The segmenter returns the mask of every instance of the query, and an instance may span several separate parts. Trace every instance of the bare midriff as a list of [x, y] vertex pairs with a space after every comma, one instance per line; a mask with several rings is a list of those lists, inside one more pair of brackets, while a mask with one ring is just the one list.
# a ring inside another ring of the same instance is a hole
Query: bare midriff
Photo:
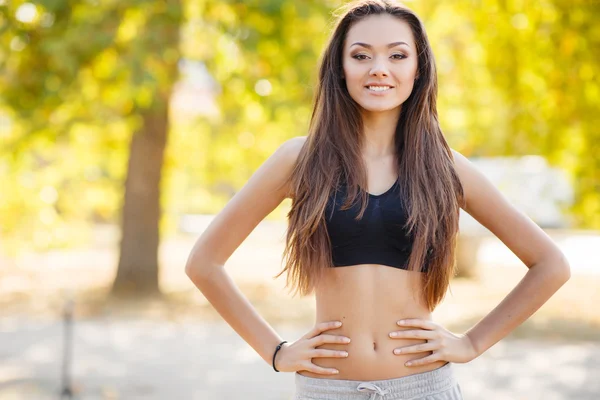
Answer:
[[393, 339], [388, 335], [394, 331], [420, 328], [405, 328], [397, 325], [398, 320], [412, 318], [432, 320], [431, 315], [420, 295], [421, 273], [408, 271], [381, 265], [357, 265], [327, 269], [323, 279], [315, 289], [316, 305], [316, 323], [331, 321], [342, 321], [342, 327], [322, 332], [327, 334], [348, 336], [352, 341], [348, 344], [324, 344], [316, 348], [348, 351], [348, 358], [313, 358], [312, 362], [318, 366], [337, 369], [340, 374], [330, 375], [317, 374], [306, 371], [298, 371], [303, 376], [318, 378], [354, 380], [375, 380], [392, 379], [433, 370], [445, 365], [445, 360], [421, 366], [404, 366], [407, 361], [425, 357], [433, 353], [429, 352], [394, 355], [393, 349], [427, 342], [421, 339]]

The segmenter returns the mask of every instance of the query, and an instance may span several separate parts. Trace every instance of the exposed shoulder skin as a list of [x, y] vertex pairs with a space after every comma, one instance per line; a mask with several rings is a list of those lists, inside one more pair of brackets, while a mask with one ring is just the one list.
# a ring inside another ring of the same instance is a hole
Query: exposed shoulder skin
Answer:
[[285, 142], [261, 165], [244, 186], [228, 203], [213, 220], [197, 241], [192, 251], [192, 256], [186, 267], [186, 273], [191, 276], [202, 276], [208, 273], [216, 265], [222, 266], [237, 248], [241, 244], [257, 225], [285, 199], [289, 191], [286, 182], [292, 171], [306, 138], [300, 135]]
[[467, 158], [457, 151], [452, 150], [456, 169], [464, 189], [465, 201], [463, 209], [494, 234], [529, 268], [548, 259], [559, 257], [564, 260], [563, 254], [547, 234], [527, 216], [512, 205], [506, 198]]

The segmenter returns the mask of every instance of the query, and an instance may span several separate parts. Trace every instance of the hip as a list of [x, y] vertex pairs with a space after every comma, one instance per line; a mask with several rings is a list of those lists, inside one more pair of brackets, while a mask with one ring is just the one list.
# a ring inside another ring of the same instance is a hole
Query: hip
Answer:
[[[401, 354], [394, 354], [395, 349], [422, 344], [428, 341], [424, 339], [392, 338], [388, 335], [394, 331], [399, 331], [412, 328], [399, 327], [391, 317], [372, 320], [368, 318], [355, 317], [346, 318], [342, 327], [326, 331], [327, 334], [345, 336], [350, 338], [352, 342], [345, 344], [328, 343], [315, 347], [319, 349], [325, 349], [348, 352], [348, 356], [343, 358], [323, 357], [317, 357], [310, 359], [314, 364], [326, 368], [333, 368], [340, 372], [335, 375], [321, 375], [306, 371], [299, 371], [300, 374], [307, 377], [320, 378], [360, 380], [377, 380], [398, 378], [418, 373], [427, 372], [443, 366], [446, 362], [442, 361], [419, 366], [405, 366], [406, 362], [426, 357], [432, 354], [431, 350], [417, 353]], [[411, 315], [398, 312], [401, 318]], [[343, 320], [331, 316], [330, 320]]]
[[379, 380], [357, 380], [312, 378], [296, 373], [295, 378], [296, 389], [294, 400], [364, 400], [368, 399], [395, 400], [419, 399], [438, 400], [462, 400], [462, 393], [454, 373], [453, 364], [444, 362], [444, 365], [430, 371], [413, 374], [398, 378]]
[[440, 361], [420, 366], [406, 366], [405, 362], [429, 356], [431, 352], [427, 352], [397, 355], [393, 353], [393, 349], [426, 342], [422, 340], [400, 340], [388, 338], [378, 341], [371, 341], [361, 340], [356, 336], [346, 335], [352, 338], [352, 343], [343, 345], [333, 344], [326, 344], [318, 347], [335, 350], [345, 350], [349, 355], [344, 358], [314, 358], [310, 360], [316, 365], [326, 368], [334, 368], [340, 372], [334, 376], [317, 374], [307, 371], [299, 371], [300, 375], [313, 378], [325, 378], [337, 380], [382, 380], [402, 377], [434, 370], [445, 365], [447, 361]]

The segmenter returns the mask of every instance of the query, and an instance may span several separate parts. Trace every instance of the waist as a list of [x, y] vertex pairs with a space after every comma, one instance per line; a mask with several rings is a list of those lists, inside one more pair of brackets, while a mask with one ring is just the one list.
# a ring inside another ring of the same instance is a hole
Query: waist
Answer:
[[451, 363], [446, 363], [441, 366], [427, 372], [415, 374], [398, 378], [378, 380], [369, 380], [361, 379], [357, 380], [337, 379], [318, 379], [307, 377], [297, 373], [295, 377], [296, 389], [296, 396], [304, 398], [326, 394], [345, 399], [365, 399], [363, 392], [377, 393], [382, 396], [387, 395], [395, 399], [421, 398], [448, 391], [453, 391], [454, 396], [448, 398], [461, 398], [457, 380]]
[[316, 365], [327, 368], [335, 368], [340, 372], [334, 376], [316, 374], [306, 371], [299, 371], [299, 375], [315, 378], [324, 378], [338, 380], [381, 380], [398, 378], [434, 370], [446, 364], [443, 360], [428, 365], [407, 367], [405, 362], [425, 357], [433, 353], [429, 351], [419, 353], [403, 354], [397, 355], [393, 353], [394, 349], [427, 342], [421, 339], [391, 339], [388, 334], [394, 330], [408, 329], [390, 325], [390, 329], [375, 331], [366, 326], [362, 329], [346, 329], [342, 328], [324, 332], [324, 334], [340, 335], [350, 337], [351, 341], [349, 344], [326, 344], [316, 347], [320, 349], [342, 350], [348, 352], [348, 357], [342, 358], [313, 358], [312, 362]]
[[428, 356], [431, 352], [395, 355], [393, 349], [426, 342], [421, 339], [392, 339], [389, 335], [392, 331], [408, 329], [397, 325], [397, 321], [408, 318], [431, 319], [431, 314], [420, 298], [421, 274], [378, 265], [359, 265], [343, 268], [334, 268], [327, 270], [321, 283], [316, 289], [316, 322], [342, 321], [343, 325], [339, 328], [327, 331], [323, 334], [342, 335], [351, 338], [350, 344], [325, 344], [317, 348], [347, 351], [349, 355], [345, 358], [313, 358], [313, 363], [319, 366], [338, 369], [339, 373], [334, 376], [313, 374], [307, 371], [300, 371], [299, 374], [305, 377], [359, 380], [372, 380], [397, 378], [438, 368], [445, 363], [441, 362], [419, 367], [408, 367], [404, 365], [407, 361]]

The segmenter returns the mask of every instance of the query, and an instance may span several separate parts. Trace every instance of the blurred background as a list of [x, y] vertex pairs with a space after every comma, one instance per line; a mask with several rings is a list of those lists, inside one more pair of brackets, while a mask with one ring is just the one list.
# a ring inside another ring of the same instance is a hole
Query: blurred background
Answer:
[[[221, 320], [183, 272], [186, 259], [198, 235], [255, 170], [285, 139], [306, 134], [320, 55], [333, 23], [331, 12], [345, 2], [329, 0], [119, 0], [0, 0], [0, 399], [292, 399], [293, 374], [277, 374]], [[441, 126], [451, 146], [472, 160], [517, 207], [525, 212], [555, 240], [572, 264], [572, 279], [528, 321], [475, 361], [455, 367], [466, 399], [600, 399], [600, 81], [600, 2], [596, 0], [447, 0], [404, 1], [423, 18], [436, 58], [439, 81], [438, 108]], [[464, 332], [498, 304], [527, 271], [524, 266], [506, 247], [467, 214], [462, 213], [458, 260], [459, 273], [434, 317], [456, 332]], [[225, 266], [247, 297], [284, 338], [295, 341], [314, 325], [313, 298], [292, 298], [284, 288], [284, 278], [272, 279], [281, 268], [287, 200], [260, 224]]]

